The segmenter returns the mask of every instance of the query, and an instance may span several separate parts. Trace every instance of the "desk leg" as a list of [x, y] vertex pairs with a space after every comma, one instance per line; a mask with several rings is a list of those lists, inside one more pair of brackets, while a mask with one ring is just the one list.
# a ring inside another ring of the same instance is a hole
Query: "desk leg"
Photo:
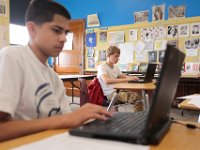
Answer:
[[71, 104], [75, 104], [80, 105], [79, 103], [75, 103], [74, 100], [74, 87], [76, 87], [73, 81], [70, 81], [70, 82], [72, 86], [72, 103], [71, 101], [70, 106]]
[[149, 97], [148, 93], [144, 90], [142, 90], [142, 94], [144, 107], [144, 110], [147, 111], [149, 110]]

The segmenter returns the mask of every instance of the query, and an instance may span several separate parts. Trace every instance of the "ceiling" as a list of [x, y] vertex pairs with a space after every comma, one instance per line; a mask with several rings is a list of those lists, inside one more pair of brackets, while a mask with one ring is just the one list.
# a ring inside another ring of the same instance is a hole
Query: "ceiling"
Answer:
[[10, 0], [10, 23], [20, 25], [25, 25], [25, 12], [27, 8], [29, 3], [32, 0]]

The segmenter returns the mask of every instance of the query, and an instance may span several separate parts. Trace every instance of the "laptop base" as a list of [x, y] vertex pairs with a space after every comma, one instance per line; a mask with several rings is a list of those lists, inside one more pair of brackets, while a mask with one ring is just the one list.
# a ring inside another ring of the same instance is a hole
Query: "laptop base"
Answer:
[[[171, 121], [169, 119], [168, 121], [157, 126], [156, 127], [151, 133], [145, 133], [145, 130], [143, 130], [145, 127], [146, 126], [140, 125], [143, 126], [140, 130], [142, 132], [137, 135], [128, 134], [118, 133], [112, 133], [112, 131], [109, 131], [103, 132], [93, 129], [95, 130], [91, 130], [91, 126], [95, 126], [95, 124], [99, 124], [100, 121], [102, 125], [105, 122], [97, 120], [95, 121], [90, 123], [83, 126], [81, 126], [78, 128], [72, 129], [68, 132], [72, 135], [85, 137], [90, 138], [104, 139], [121, 141], [124, 142], [138, 144], [149, 145], [147, 144], [157, 145], [162, 139], [169, 129], [170, 125], [171, 125]], [[107, 124], [106, 120], [105, 123], [106, 124]], [[88, 131], [87, 129], [88, 126]]]

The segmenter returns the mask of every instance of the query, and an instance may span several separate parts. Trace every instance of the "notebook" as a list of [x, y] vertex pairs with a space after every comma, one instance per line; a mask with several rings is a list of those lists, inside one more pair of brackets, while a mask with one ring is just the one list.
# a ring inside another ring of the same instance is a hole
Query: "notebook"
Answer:
[[69, 132], [72, 135], [88, 137], [93, 138], [99, 138], [129, 142], [140, 144], [158, 144], [165, 135], [169, 129], [171, 123], [170, 118], [170, 112], [171, 104], [174, 98], [176, 91], [182, 66], [184, 60], [185, 54], [177, 49], [171, 46], [167, 45], [167, 47], [164, 59], [163, 66], [161, 70], [160, 77], [159, 75], [157, 86], [153, 95], [149, 110], [148, 111], [132, 112], [116, 112], [113, 117], [105, 121], [96, 120], [94, 121], [76, 128], [71, 129]]
[[152, 82], [152, 80], [153, 80], [157, 65], [158, 64], [155, 64], [149, 63], [147, 69], [146, 74], [145, 72], [145, 77], [143, 79], [135, 80], [127, 81], [130, 83], [145, 83]]

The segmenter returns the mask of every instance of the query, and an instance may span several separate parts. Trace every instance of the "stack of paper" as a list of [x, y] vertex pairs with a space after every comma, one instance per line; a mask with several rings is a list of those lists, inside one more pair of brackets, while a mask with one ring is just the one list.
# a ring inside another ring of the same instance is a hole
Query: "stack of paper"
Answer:
[[177, 98], [180, 99], [188, 99], [188, 101], [189, 99], [188, 104], [192, 104], [199, 108], [200, 108], [200, 94], [193, 94], [195, 95], [191, 95], [180, 97]]

